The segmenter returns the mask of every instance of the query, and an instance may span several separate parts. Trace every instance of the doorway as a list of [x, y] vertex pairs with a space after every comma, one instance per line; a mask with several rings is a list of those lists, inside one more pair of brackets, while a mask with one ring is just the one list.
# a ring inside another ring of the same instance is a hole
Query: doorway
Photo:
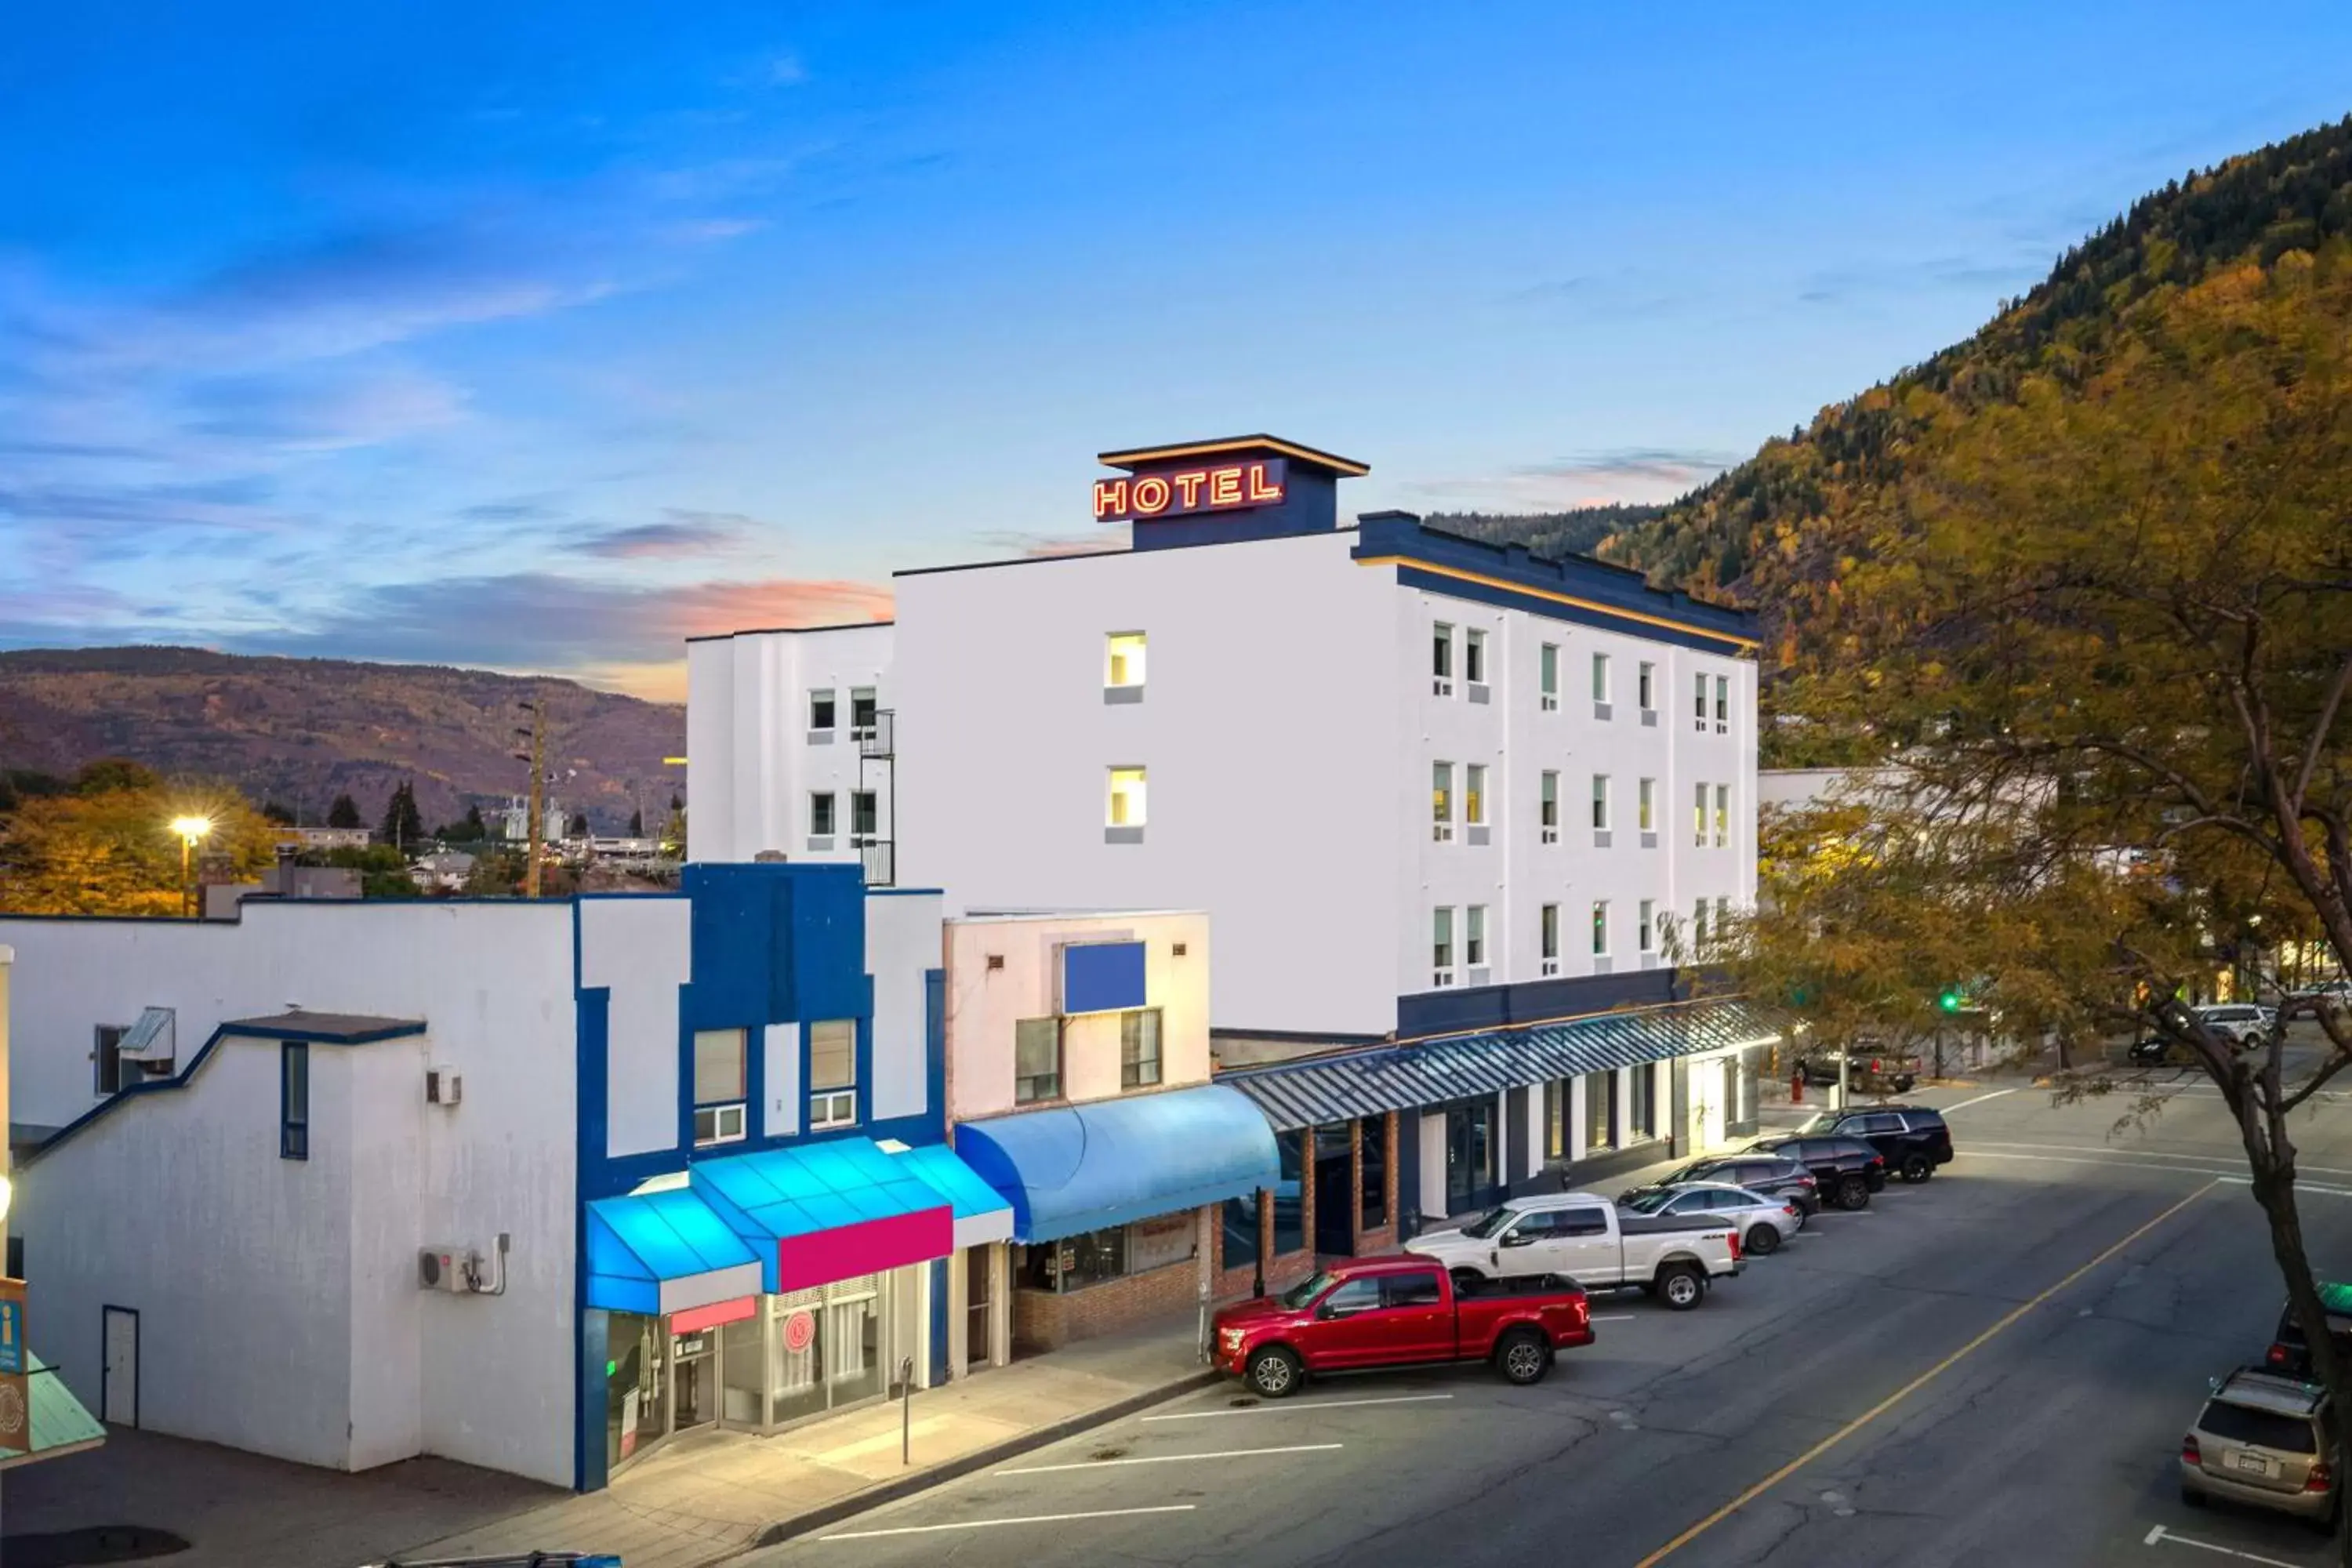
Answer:
[[1492, 1098], [1483, 1098], [1450, 1105], [1445, 1111], [1446, 1185], [1448, 1215], [1493, 1206], [1501, 1197], [1496, 1180], [1495, 1125], [1497, 1107]]
[[1314, 1247], [1318, 1256], [1351, 1256], [1355, 1250], [1353, 1148], [1354, 1126], [1352, 1122], [1314, 1129], [1315, 1228]]
[[719, 1412], [716, 1336], [706, 1331], [673, 1338], [671, 1412], [673, 1431], [680, 1432], [716, 1421]]
[[967, 1373], [993, 1365], [994, 1340], [992, 1330], [993, 1280], [992, 1256], [995, 1243], [971, 1247], [965, 1253], [966, 1315], [965, 1353]]
[[136, 1427], [139, 1423], [139, 1388], [138, 1367], [140, 1316], [136, 1310], [106, 1305], [102, 1310], [101, 1419], [107, 1423]]

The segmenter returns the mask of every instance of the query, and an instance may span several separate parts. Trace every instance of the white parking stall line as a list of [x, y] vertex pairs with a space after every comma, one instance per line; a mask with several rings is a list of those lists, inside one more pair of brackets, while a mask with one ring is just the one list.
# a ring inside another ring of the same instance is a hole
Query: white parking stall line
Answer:
[[1971, 1149], [1959, 1152], [1955, 1159], [2004, 1161], [2042, 1163], [2060, 1163], [2112, 1169], [2137, 1169], [2152, 1173], [2190, 1174], [2229, 1179], [2228, 1172], [2213, 1164], [2200, 1166], [2171, 1164], [2118, 1164], [2114, 1158], [2086, 1158], [2068, 1155], [2011, 1153]]
[[1942, 1109], [1946, 1114], [2017, 1092], [2017, 1089], [2011, 1088], [1989, 1092]]
[[2299, 1568], [2294, 1563], [2198, 1540], [2173, 1532], [2158, 1523], [2143, 1539], [2143, 1545], [2153, 1546], [2167, 1542], [2193, 1547], [2211, 1552], [2226, 1555], [2242, 1561], [2267, 1565], [2271, 1568]]
[[1064, 1464], [1002, 1469], [992, 1473], [999, 1478], [1098, 1469], [1108, 1468], [1264, 1457], [1272, 1455], [1337, 1450], [1345, 1445], [1337, 1442], [1187, 1454], [1120, 1458]]
[[1196, 1510], [1196, 1504], [1176, 1504], [984, 1520], [832, 1533], [815, 1538], [821, 1542], [837, 1542], [1026, 1524], [1057, 1523], [1076, 1521]]
[[[2296, 1194], [2314, 1194], [2327, 1195], [2352, 1196], [2352, 1187], [2310, 1184], [2298, 1181], [2294, 1187]], [[2243, 1174], [2224, 1174], [2216, 1178], [2224, 1184], [2249, 1186], [2252, 1184], [2252, 1176]]]
[[[2114, 1158], [2191, 1162], [2232, 1166], [2237, 1163], [2237, 1155], [2210, 1155], [2102, 1146], [2084, 1146], [1973, 1139], [1962, 1153], [1983, 1148], [2026, 1151], [2054, 1150], [2065, 1152], [2093, 1154]], [[2298, 1164], [2298, 1170], [2319, 1174], [2352, 1177], [2352, 1169]]]
[[1142, 1416], [1141, 1421], [1148, 1423], [1286, 1412], [1308, 1412], [1324, 1409], [1451, 1400], [1455, 1396], [1451, 1394], [1426, 1394], [1364, 1399], [1285, 1402]]

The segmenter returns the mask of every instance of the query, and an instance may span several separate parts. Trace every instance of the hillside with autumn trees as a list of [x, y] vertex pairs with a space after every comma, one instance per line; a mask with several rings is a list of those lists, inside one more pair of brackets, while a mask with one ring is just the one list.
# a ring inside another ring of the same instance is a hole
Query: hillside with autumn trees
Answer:
[[[1872, 553], [1876, 531], [1905, 526], [1905, 487], [1948, 454], [1952, 428], [1993, 407], [2013, 408], [2029, 384], [2054, 387], [2061, 397], [2078, 396], [2115, 365], [2121, 344], [2147, 341], [2193, 289], [2240, 275], [2248, 282], [2352, 248], [2352, 116], [2168, 183], [2062, 257], [2044, 281], [2005, 307], [1977, 333], [1848, 401], [1822, 409], [1807, 426], [1767, 441], [1754, 457], [1653, 515], [1626, 520], [1590, 543], [1593, 553], [1650, 572], [1654, 579], [1757, 609], [1767, 629], [1768, 702], [1786, 714], [1804, 675], [1825, 656], [1840, 588]], [[1480, 535], [1557, 543], [1581, 533], [1550, 517], [1475, 520]], [[1838, 759], [1812, 755], [1801, 732], [1781, 726], [1771, 743], [1780, 763]], [[2338, 311], [2343, 291], [2319, 287], [2296, 293], [2295, 310]], [[2352, 333], [2352, 318], [2333, 326]]]

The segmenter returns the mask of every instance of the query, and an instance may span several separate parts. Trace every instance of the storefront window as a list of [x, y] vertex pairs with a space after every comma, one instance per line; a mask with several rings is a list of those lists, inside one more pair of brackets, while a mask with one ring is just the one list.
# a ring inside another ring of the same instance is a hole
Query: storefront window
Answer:
[[884, 1333], [886, 1312], [882, 1276], [861, 1276], [826, 1288], [825, 1365], [830, 1402], [835, 1407], [883, 1394], [891, 1378], [887, 1342]]
[[1365, 1117], [1360, 1124], [1360, 1227], [1367, 1231], [1380, 1228], [1387, 1224], [1386, 1178], [1387, 1163], [1386, 1115]]
[[824, 1375], [824, 1312], [822, 1289], [796, 1290], [775, 1300], [768, 1332], [770, 1422], [778, 1425], [824, 1412], [828, 1407]]
[[607, 1314], [606, 1413], [607, 1469], [616, 1467], [660, 1436], [666, 1428], [666, 1364], [659, 1349], [662, 1333], [659, 1319], [615, 1310]]
[[1656, 1136], [1655, 1110], [1655, 1070], [1650, 1063], [1631, 1069], [1631, 1116], [1632, 1136], [1636, 1139], [1648, 1139]]
[[1254, 1192], [1245, 1195], [1226, 1200], [1223, 1208], [1222, 1266], [1228, 1269], [1255, 1268], [1258, 1260], [1260, 1235], [1259, 1193]]
[[764, 1422], [762, 1344], [764, 1311], [725, 1325], [720, 1330], [720, 1419], [729, 1426], [756, 1428]]
[[1302, 1249], [1306, 1246], [1303, 1229], [1304, 1184], [1307, 1158], [1307, 1130], [1295, 1130], [1276, 1133], [1280, 1184], [1275, 1193], [1273, 1253], [1278, 1257]]
[[1583, 1079], [1586, 1102], [1585, 1123], [1585, 1147], [1589, 1152], [1616, 1148], [1618, 1142], [1616, 1118], [1616, 1073], [1612, 1070], [1588, 1074]]
[[1549, 1160], [1565, 1160], [1568, 1150], [1567, 1124], [1569, 1119], [1572, 1080], [1563, 1079], [1548, 1081], [1543, 1087], [1543, 1128], [1544, 1157]]

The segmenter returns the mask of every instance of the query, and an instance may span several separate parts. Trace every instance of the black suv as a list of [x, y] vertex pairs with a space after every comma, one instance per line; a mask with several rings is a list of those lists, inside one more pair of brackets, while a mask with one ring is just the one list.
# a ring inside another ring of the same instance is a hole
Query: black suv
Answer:
[[1852, 1136], [1778, 1135], [1759, 1141], [1742, 1152], [1744, 1156], [1774, 1156], [1801, 1164], [1814, 1178], [1822, 1200], [1851, 1212], [1866, 1207], [1871, 1194], [1882, 1190], [1886, 1179], [1886, 1161], [1873, 1146]]
[[[2289, 1305], [2283, 1306], [2276, 1332], [2265, 1356], [2266, 1369], [2297, 1378], [2310, 1378], [2314, 1371], [2308, 1342]], [[2339, 1358], [2352, 1358], [2352, 1285], [2318, 1279], [2315, 1283]]]
[[1900, 1104], [1885, 1104], [1821, 1111], [1798, 1130], [1803, 1135], [1832, 1135], [1859, 1139], [1875, 1148], [1906, 1182], [1924, 1182], [1933, 1175], [1937, 1167], [1954, 1158], [1950, 1134], [1939, 1110]]
[[1795, 1205], [1807, 1218], [1820, 1211], [1822, 1198], [1818, 1180], [1801, 1163], [1779, 1155], [1751, 1152], [1746, 1153], [1701, 1159], [1666, 1174], [1656, 1182], [1622, 1192], [1616, 1200], [1622, 1205], [1643, 1194], [1688, 1182], [1729, 1184]]

